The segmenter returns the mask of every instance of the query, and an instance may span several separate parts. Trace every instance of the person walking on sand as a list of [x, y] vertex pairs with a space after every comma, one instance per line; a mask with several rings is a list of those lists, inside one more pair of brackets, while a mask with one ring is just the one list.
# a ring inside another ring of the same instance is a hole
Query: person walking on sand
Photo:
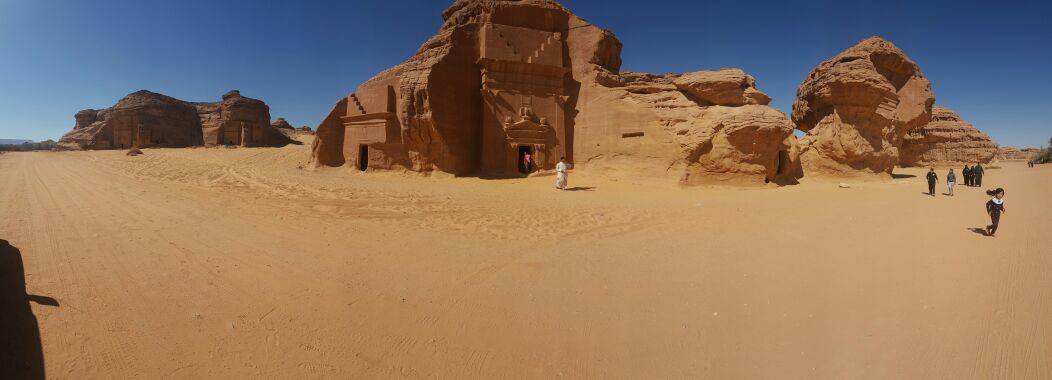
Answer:
[[954, 172], [952, 168], [951, 168], [948, 173], [946, 178], [948, 189], [948, 195], [950, 196], [954, 196], [954, 189], [956, 181], [956, 177]]
[[561, 157], [559, 161], [556, 166], [556, 177], [555, 186], [557, 189], [564, 190], [567, 185], [567, 172], [568, 166], [565, 161], [565, 157]]
[[1004, 198], [1005, 192], [1003, 188], [998, 188], [994, 190], [989, 190], [985, 193], [993, 197], [986, 203], [986, 208], [988, 213], [991, 218], [991, 225], [986, 227], [987, 236], [993, 237], [997, 231], [1001, 214], [1006, 212], [1004, 205]]
[[928, 182], [929, 194], [934, 197], [935, 195], [935, 188], [937, 181], [937, 175], [934, 170], [934, 168], [931, 168], [926, 177]]
[[982, 179], [984, 174], [984, 170], [981, 164], [977, 164], [973, 169], [973, 186], [978, 187], [982, 187]]
[[962, 176], [964, 177], [964, 181], [966, 186], [970, 186], [971, 184], [971, 169], [970, 167], [966, 165], [962, 170]]

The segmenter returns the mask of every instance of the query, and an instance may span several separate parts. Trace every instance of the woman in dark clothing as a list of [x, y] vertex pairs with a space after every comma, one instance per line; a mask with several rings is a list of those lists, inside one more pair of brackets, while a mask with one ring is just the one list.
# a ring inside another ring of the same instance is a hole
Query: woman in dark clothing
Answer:
[[971, 169], [970, 167], [966, 165], [962, 170], [962, 175], [964, 178], [964, 182], [965, 186], [970, 186], [971, 184]]
[[1006, 212], [1003, 199], [1005, 192], [1003, 188], [999, 188], [994, 190], [989, 190], [985, 193], [993, 197], [987, 202], [986, 207], [987, 211], [991, 218], [991, 225], [986, 227], [988, 237], [989, 236], [994, 236], [997, 231], [1001, 214]]
[[937, 175], [934, 171], [934, 168], [931, 168], [926, 177], [928, 184], [929, 194], [934, 197], [935, 195], [935, 188], [937, 181]]

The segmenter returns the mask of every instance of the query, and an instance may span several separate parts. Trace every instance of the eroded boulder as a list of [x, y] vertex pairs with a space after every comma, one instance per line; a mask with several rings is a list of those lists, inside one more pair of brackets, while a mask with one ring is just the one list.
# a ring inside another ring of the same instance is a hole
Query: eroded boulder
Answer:
[[756, 89], [755, 79], [736, 67], [710, 71], [701, 71], [684, 74], [673, 81], [674, 85], [689, 96], [695, 97], [701, 105], [710, 105], [740, 106], [747, 105], [768, 105], [772, 99]]
[[862, 174], [890, 174], [899, 159], [899, 149], [907, 133], [928, 124], [934, 99], [929, 81], [923, 75], [917, 65], [892, 43], [877, 37], [871, 37], [823, 62], [814, 69], [799, 87], [793, 109], [792, 118], [797, 128], [807, 133], [800, 141], [802, 167], [807, 176], [848, 176]]

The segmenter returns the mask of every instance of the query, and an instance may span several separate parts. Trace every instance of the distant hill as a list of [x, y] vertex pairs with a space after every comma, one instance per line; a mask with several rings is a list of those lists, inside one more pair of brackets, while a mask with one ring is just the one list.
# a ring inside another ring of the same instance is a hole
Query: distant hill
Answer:
[[33, 142], [32, 140], [16, 139], [0, 139], [0, 145], [14, 145], [21, 144], [27, 142]]

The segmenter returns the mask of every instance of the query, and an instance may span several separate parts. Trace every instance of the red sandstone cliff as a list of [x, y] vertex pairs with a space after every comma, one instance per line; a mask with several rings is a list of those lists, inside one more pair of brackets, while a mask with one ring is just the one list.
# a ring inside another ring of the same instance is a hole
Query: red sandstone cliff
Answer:
[[76, 123], [73, 130], [64, 135], [58, 142], [63, 149], [119, 149], [133, 147], [183, 147], [207, 145], [280, 146], [288, 144], [290, 140], [270, 124], [269, 107], [260, 100], [244, 97], [236, 90], [223, 95], [222, 101], [214, 103], [190, 103], [160, 94], [142, 90], [128, 95], [112, 107], [99, 110], [82, 110], [75, 115]]
[[771, 100], [756, 89], [753, 78], [735, 69], [691, 73], [682, 75], [620, 74], [620, 43], [611, 33], [582, 20], [552, 0], [459, 0], [443, 13], [443, 27], [406, 62], [382, 72], [339, 101], [318, 128], [312, 157], [316, 165], [431, 171], [502, 176], [517, 175], [524, 169], [518, 164], [523, 154], [531, 154], [538, 169], [551, 169], [562, 156], [584, 168], [610, 168], [629, 175], [665, 178], [687, 184], [712, 181], [791, 182], [797, 175], [792, 125], [784, 114], [766, 105]]

